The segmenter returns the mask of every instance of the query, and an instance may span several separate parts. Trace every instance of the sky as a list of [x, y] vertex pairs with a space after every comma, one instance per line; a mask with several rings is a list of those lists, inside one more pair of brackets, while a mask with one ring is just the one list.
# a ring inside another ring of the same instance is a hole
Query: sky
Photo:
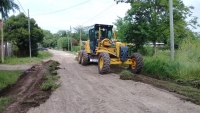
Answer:
[[[43, 29], [51, 31], [52, 33], [56, 33], [59, 30], [70, 30], [70, 26], [73, 28], [81, 25], [82, 26], [90, 26], [95, 24], [96, 23], [113, 25], [113, 21], [114, 23], [118, 17], [124, 17], [127, 10], [130, 9], [130, 4], [125, 3], [121, 3], [115, 4], [117, 3], [113, 0], [14, 0], [20, 7], [20, 11], [25, 13], [28, 17], [28, 10], [29, 8], [29, 12], [30, 18], [34, 18], [39, 26]], [[200, 12], [199, 14], [200, 8], [200, 0], [183, 0], [186, 6], [193, 6], [196, 8], [195, 9], [191, 11], [193, 12], [193, 16], [197, 16], [199, 18], [198, 21], [200, 24]], [[19, 14], [19, 10], [14, 13], [10, 12], [10, 15], [15, 15]], [[196, 29], [198, 30], [193, 30], [199, 32], [200, 32], [200, 29]]]

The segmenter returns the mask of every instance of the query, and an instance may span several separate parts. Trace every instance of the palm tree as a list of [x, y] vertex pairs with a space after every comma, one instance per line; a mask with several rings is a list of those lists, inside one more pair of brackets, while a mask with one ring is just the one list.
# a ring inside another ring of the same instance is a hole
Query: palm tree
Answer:
[[19, 10], [19, 6], [13, 1], [15, 0], [0, 0], [0, 11], [2, 18], [7, 19], [8, 18], [8, 14], [11, 9], [14, 13], [16, 11], [14, 10]]

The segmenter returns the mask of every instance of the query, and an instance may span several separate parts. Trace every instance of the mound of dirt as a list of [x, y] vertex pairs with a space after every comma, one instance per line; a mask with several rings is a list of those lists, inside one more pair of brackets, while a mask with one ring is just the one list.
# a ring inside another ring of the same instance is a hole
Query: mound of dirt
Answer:
[[51, 90], [46, 91], [42, 91], [40, 88], [41, 85], [44, 81], [44, 75], [49, 74], [47, 75], [51, 75], [48, 69], [48, 67], [53, 61], [52, 60], [45, 62], [41, 62], [41, 63], [34, 66], [24, 72], [20, 77], [16, 83], [8, 88], [7, 88], [0, 93], [0, 97], [14, 97], [11, 102], [7, 105], [2, 113], [26, 113], [30, 107], [34, 107], [38, 106], [42, 103], [43, 103], [48, 99], [51, 94]]

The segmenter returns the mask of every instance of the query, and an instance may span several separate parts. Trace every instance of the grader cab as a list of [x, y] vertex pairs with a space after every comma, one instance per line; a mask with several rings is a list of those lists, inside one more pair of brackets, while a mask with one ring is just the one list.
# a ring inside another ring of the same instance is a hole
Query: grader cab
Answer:
[[116, 39], [116, 34], [117, 33], [113, 32], [113, 26], [111, 25], [96, 24], [89, 29], [89, 38], [85, 44], [84, 47], [86, 49], [78, 51], [78, 63], [83, 65], [87, 65], [91, 62], [97, 62], [98, 64], [98, 70], [100, 74], [104, 74], [109, 72], [110, 68], [110, 65], [115, 65], [124, 64], [129, 65], [129, 67], [130, 71], [136, 74], [140, 73], [142, 70], [143, 65], [143, 61], [142, 56], [138, 53], [134, 53], [130, 56], [127, 54], [129, 54], [129, 50], [128, 45], [131, 45], [126, 43], [118, 42]]

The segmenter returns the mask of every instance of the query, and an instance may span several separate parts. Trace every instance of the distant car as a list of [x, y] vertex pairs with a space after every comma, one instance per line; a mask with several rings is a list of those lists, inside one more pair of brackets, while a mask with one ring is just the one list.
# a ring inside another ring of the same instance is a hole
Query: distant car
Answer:
[[38, 50], [45, 51], [49, 50], [48, 49], [43, 47], [39, 47]]

